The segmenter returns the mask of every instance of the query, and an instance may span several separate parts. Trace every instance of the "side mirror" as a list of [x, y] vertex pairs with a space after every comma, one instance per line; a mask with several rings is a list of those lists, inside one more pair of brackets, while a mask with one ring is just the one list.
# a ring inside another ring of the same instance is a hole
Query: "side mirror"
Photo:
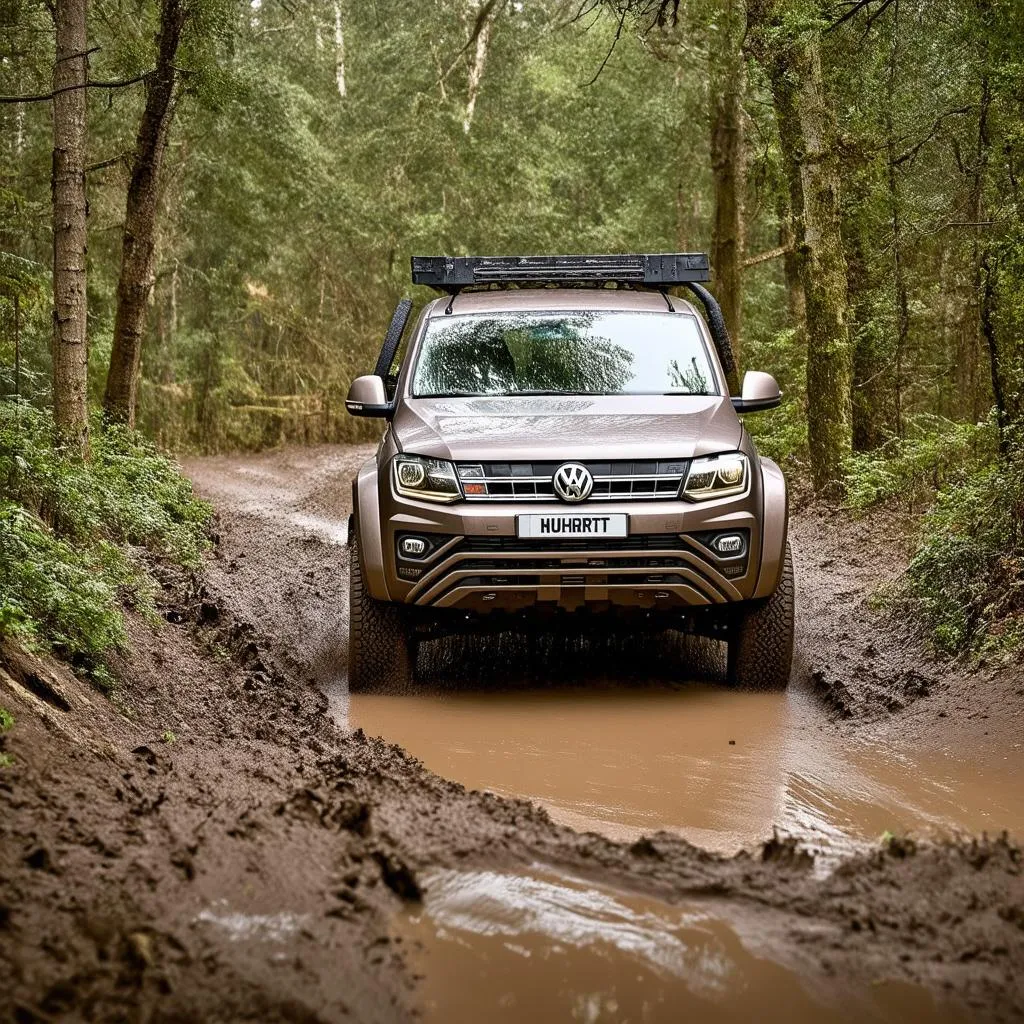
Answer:
[[368, 417], [389, 417], [393, 410], [386, 396], [384, 382], [380, 376], [371, 374], [358, 377], [351, 384], [346, 400], [346, 408], [350, 415]]
[[740, 397], [732, 397], [732, 403], [736, 411], [741, 413], [761, 411], [778, 407], [783, 396], [773, 375], [757, 371], [749, 371], [744, 374], [742, 385], [742, 393]]

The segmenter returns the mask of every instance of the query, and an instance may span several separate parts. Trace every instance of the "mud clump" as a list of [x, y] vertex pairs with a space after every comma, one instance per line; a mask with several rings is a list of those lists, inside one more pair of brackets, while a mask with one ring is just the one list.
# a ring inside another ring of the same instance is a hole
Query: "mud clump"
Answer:
[[808, 870], [814, 867], [814, 855], [802, 847], [798, 839], [791, 837], [780, 838], [776, 831], [772, 838], [763, 844], [760, 858], [762, 863], [773, 864], [799, 870]]

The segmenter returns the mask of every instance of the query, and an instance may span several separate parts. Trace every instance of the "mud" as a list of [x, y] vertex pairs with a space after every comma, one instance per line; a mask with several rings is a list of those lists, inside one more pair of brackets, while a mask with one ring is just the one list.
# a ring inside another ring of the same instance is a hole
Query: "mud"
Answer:
[[672, 905], [553, 874], [439, 871], [429, 876], [427, 903], [398, 926], [398, 933], [414, 943], [411, 962], [424, 976], [421, 993], [425, 1021], [449, 1024], [473, 1024], [482, 1019], [513, 1024], [524, 1021], [643, 1021], [647, 1024], [670, 1024], [689, 1019], [714, 1024], [752, 1020], [823, 1024], [870, 1021], [935, 1023], [967, 1020], [963, 1010], [917, 986], [886, 981], [863, 990], [834, 979], [809, 985], [757, 943], [758, 923], [749, 913], [741, 923], [730, 921], [728, 909], [708, 900]]
[[[880, 983], [919, 988], [978, 1019], [1013, 1020], [1024, 1016], [1024, 877], [1020, 849], [1005, 838], [921, 846], [902, 838], [846, 859], [825, 874], [792, 842], [771, 840], [738, 857], [725, 859], [661, 831], [627, 844], [561, 827], [541, 807], [444, 781], [391, 743], [343, 728], [346, 479], [368, 449], [324, 448], [198, 462], [188, 467], [220, 512], [220, 543], [199, 582], [166, 573], [161, 626], [131, 620], [131, 653], [113, 666], [121, 682], [110, 700], [78, 682], [59, 666], [43, 666], [10, 649], [1, 653], [0, 701], [17, 719], [1, 746], [14, 763], [0, 770], [0, 1020], [408, 1020], [430, 995], [430, 980], [416, 984], [446, 870], [505, 878], [572, 878], [572, 885], [619, 893], [613, 915], [648, 914], [665, 922], [653, 929], [696, 947], [701, 941], [681, 918], [713, 899], [710, 944], [747, 970], [762, 950], [805, 989], [846, 987], [865, 997]], [[641, 675], [653, 661], [673, 657], [673, 645], [618, 645], [615, 659], [572, 643], [567, 661], [582, 671], [597, 658], [612, 693], [624, 677], [642, 699], [701, 694], [672, 681], [654, 689]], [[936, 718], [911, 717], [917, 705], [951, 708], [969, 692], [956, 689], [951, 670], [930, 667], [938, 685], [904, 712], [909, 736], [933, 727]], [[872, 715], [831, 721], [825, 701], [816, 728], [826, 745]], [[996, 745], [1004, 740], [994, 712], [976, 725]], [[866, 643], [884, 634], [866, 611], [858, 627]], [[396, 933], [396, 923], [418, 917], [427, 934]], [[475, 699], [465, 680], [455, 679], [447, 697]], [[537, 674], [511, 686], [510, 695], [528, 697]], [[853, 630], [856, 614], [845, 607], [835, 628]], [[1020, 712], [1009, 689], [1002, 693], [1009, 721]], [[885, 721], [860, 730], [884, 742]], [[542, 659], [560, 650], [542, 639], [535, 649]], [[606, 957], [601, 972], [632, 969], [627, 958], [613, 968]], [[809, 701], [829, 689], [796, 687]], [[851, 692], [862, 693], [853, 672], [842, 679]], [[566, 695], [561, 680], [543, 699]], [[813, 622], [834, 614], [822, 603]], [[828, 634], [827, 620], [808, 649]]]
[[1004, 829], [1024, 836], [1024, 758], [998, 757], [992, 748], [954, 758], [939, 752], [912, 748], [901, 752], [875, 739], [854, 737], [820, 727], [821, 710], [813, 696], [798, 688], [786, 694], [735, 694], [718, 685], [664, 685], [483, 692], [479, 689], [406, 695], [352, 695], [347, 713], [350, 724], [395, 741], [441, 775], [473, 788], [536, 800], [560, 824], [630, 842], [657, 830], [671, 831], [703, 848], [730, 855], [758, 844], [775, 829], [829, 859], [874, 845], [884, 833], [939, 839]]

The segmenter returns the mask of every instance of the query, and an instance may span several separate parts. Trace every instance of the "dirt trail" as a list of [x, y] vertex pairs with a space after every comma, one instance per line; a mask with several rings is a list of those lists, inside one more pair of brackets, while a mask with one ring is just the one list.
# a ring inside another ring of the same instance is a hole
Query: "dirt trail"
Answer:
[[[187, 467], [220, 511], [220, 543], [200, 589], [168, 575], [160, 627], [132, 622], [132, 656], [116, 667], [122, 682], [111, 703], [65, 674], [7, 651], [0, 658], [0, 700], [17, 718], [2, 744], [14, 763], [0, 772], [0, 959], [6, 984], [0, 1020], [407, 1020], [423, 996], [411, 978], [421, 961], [392, 926], [442, 871], [520, 874], [537, 866], [674, 907], [695, 901], [732, 922], [754, 954], [760, 949], [808, 984], [868, 988], [883, 979], [923, 986], [972, 1008], [974, 1018], [1009, 1020], [1024, 1017], [1024, 879], [1019, 848], [1004, 840], [918, 847], [901, 841], [850, 860], [823, 878], [790, 843], [770, 842], [754, 856], [721, 859], [663, 832], [629, 845], [559, 827], [537, 806], [467, 789], [432, 774], [398, 748], [337, 725], [344, 704], [345, 524], [349, 474], [368, 449], [322, 448], [203, 460]], [[619, 660], [641, 674], [666, 651], [625, 646]], [[964, 699], [938, 674], [930, 702]], [[824, 630], [808, 641], [812, 670], [839, 678], [839, 669], [813, 666]]]

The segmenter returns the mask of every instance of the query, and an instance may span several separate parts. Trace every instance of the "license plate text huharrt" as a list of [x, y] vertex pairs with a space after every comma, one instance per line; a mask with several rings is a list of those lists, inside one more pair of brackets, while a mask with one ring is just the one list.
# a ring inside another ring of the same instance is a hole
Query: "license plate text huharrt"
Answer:
[[518, 517], [518, 536], [527, 538], [598, 537], [620, 538], [628, 536], [628, 523], [626, 514], [583, 515], [557, 514], [555, 515], [522, 515]]

